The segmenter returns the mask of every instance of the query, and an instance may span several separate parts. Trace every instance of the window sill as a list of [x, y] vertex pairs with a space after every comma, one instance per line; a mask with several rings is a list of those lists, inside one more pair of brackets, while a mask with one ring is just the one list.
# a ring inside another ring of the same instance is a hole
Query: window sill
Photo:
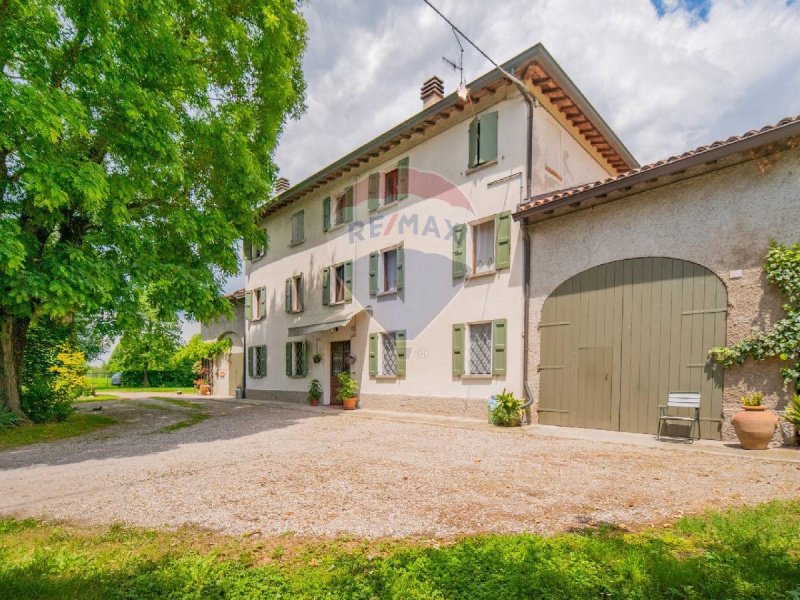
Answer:
[[306, 375], [291, 375], [290, 378], [293, 379], [302, 379], [306, 377]]
[[303, 244], [306, 240], [304, 237], [303, 239], [294, 241], [292, 241], [287, 245], [290, 247], [294, 247]]
[[487, 278], [493, 276], [497, 273], [497, 269], [492, 269], [492, 270], [480, 272], [481, 273], [475, 273], [468, 274], [464, 277], [467, 281], [476, 279]]
[[395, 374], [396, 375], [376, 375], [375, 377], [376, 381], [382, 381], [387, 382], [394, 381], [399, 377]]
[[468, 168], [465, 172], [467, 176], [484, 169], [498, 164], [498, 160], [497, 159], [490, 161]]
[[349, 223], [348, 221], [344, 221], [344, 222], [336, 224], [332, 224], [331, 226], [326, 233], [332, 233], [344, 228]]
[[263, 259], [265, 255], [262, 254], [261, 256], [250, 258], [249, 261], [251, 263], [255, 263], [260, 261]]
[[341, 301], [335, 301], [329, 302], [328, 306], [340, 306], [348, 303], [349, 302], [351, 301], [347, 300], [343, 300]]
[[380, 297], [384, 297], [393, 296], [397, 295], [399, 290], [395, 289], [392, 290], [377, 292], [376, 296], [380, 298]]
[[491, 374], [465, 374], [461, 376], [461, 379], [468, 380], [491, 380], [495, 377]]
[[287, 311], [288, 314], [299, 314], [305, 311], [302, 308], [301, 309], [291, 310]]
[[254, 323], [262, 321], [266, 318], [262, 316], [263, 317], [254, 318], [249, 320], [250, 323]]

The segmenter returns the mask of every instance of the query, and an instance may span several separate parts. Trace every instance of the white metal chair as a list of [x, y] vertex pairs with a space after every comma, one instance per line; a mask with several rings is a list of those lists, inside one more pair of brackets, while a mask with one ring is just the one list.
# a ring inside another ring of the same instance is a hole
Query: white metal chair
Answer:
[[[668, 400], [666, 405], [659, 405], [659, 419], [657, 439], [660, 440], [663, 425], [671, 421], [690, 422], [689, 436], [685, 439], [694, 440], [693, 434], [696, 426], [697, 434], [697, 438], [699, 438], [700, 419], [700, 407], [701, 397], [700, 393], [688, 392], [673, 392], [668, 394]], [[671, 409], [683, 408], [694, 409], [694, 416], [690, 417], [671, 415], [667, 412]]]

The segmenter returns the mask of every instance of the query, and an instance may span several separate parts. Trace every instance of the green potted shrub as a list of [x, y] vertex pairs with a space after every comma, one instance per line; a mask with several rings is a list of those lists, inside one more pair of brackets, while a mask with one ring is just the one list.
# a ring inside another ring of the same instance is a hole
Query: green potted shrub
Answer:
[[786, 409], [782, 417], [784, 421], [794, 426], [795, 430], [795, 437], [794, 442], [796, 446], [800, 445], [800, 395], [795, 394]]
[[758, 392], [742, 397], [741, 402], [743, 411], [737, 413], [733, 416], [732, 423], [741, 445], [745, 449], [763, 450], [768, 448], [769, 443], [778, 425], [778, 418], [774, 413], [768, 412], [763, 404], [763, 393]]
[[491, 409], [490, 418], [492, 424], [505, 427], [518, 426], [521, 424], [521, 411], [522, 401], [514, 397], [513, 393], [507, 392], [504, 388], [503, 392], [495, 397], [496, 405]]
[[308, 399], [311, 406], [317, 406], [322, 396], [322, 392], [323, 392], [321, 384], [318, 379], [312, 379], [309, 386], [308, 393]]
[[337, 397], [342, 403], [344, 410], [352, 410], [356, 408], [358, 397], [358, 383], [349, 372], [343, 372], [338, 375], [338, 379], [341, 384], [337, 393]]

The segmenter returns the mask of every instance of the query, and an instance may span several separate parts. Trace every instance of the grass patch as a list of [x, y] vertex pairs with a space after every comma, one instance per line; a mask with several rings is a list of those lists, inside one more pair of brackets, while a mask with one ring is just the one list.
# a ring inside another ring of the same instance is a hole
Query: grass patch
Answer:
[[169, 392], [180, 392], [192, 394], [198, 393], [194, 387], [117, 387], [108, 385], [108, 386], [94, 388], [99, 392], [162, 392], [160, 393]]
[[48, 442], [81, 435], [117, 423], [116, 419], [100, 415], [86, 414], [73, 414], [64, 421], [41, 424], [33, 424], [27, 423], [12, 429], [0, 430], [0, 450], [20, 446], [43, 442]]
[[795, 545], [800, 533], [800, 502], [774, 502], [761, 506], [683, 519], [672, 526], [630, 534], [606, 528], [545, 538], [528, 534], [471, 537], [447, 542], [439, 540], [366, 541], [347, 539], [321, 541], [301, 540], [288, 535], [260, 541], [257, 536], [234, 538], [186, 528], [167, 532], [117, 526], [101, 529], [87, 529], [28, 520], [0, 519], [0, 589], [9, 598], [363, 598], [458, 599], [533, 598], [742, 598], [793, 598], [800, 592], [800, 554]]
[[203, 405], [195, 402], [176, 398], [160, 397], [154, 397], [153, 399], [180, 407], [192, 409], [192, 411], [187, 419], [178, 422], [167, 426], [159, 430], [158, 432], [167, 433], [190, 427], [206, 420], [210, 418], [210, 414], [203, 410]]
[[98, 394], [93, 396], [83, 396], [78, 398], [75, 402], [77, 404], [90, 402], [107, 401], [121, 400], [120, 396], [116, 396], [111, 394]]

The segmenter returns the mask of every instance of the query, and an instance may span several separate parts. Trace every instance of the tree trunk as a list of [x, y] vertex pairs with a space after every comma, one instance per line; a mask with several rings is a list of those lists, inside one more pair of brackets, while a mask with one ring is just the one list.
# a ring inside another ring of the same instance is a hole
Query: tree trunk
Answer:
[[0, 318], [0, 403], [5, 409], [25, 418], [20, 402], [20, 391], [23, 361], [23, 354], [27, 338], [29, 320], [15, 317], [10, 315], [2, 314]]
[[145, 387], [149, 387], [148, 371], [146, 365], [143, 370], [143, 375], [142, 386]]

